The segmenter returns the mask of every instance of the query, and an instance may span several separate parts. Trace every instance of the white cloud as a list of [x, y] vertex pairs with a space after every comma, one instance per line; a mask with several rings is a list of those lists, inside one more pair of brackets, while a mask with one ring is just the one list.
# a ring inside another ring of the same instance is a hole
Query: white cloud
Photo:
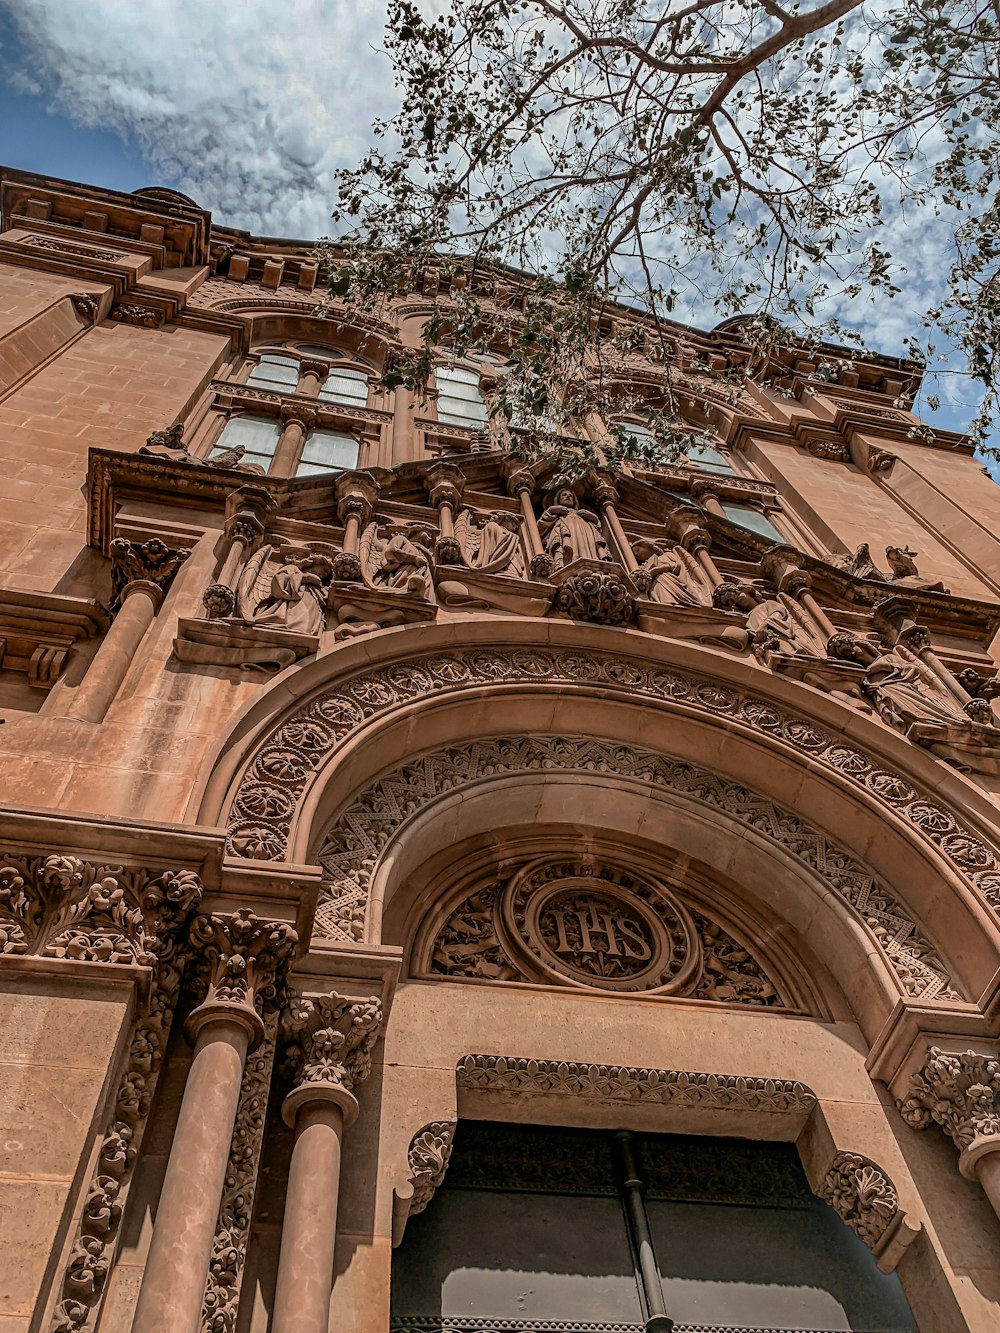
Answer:
[[385, 15], [383, 0], [262, 0], [209, 4], [202, 0], [34, 0], [11, 17], [27, 60], [31, 83], [49, 90], [55, 110], [86, 126], [115, 129], [136, 144], [162, 184], [176, 186], [213, 211], [218, 221], [264, 233], [314, 238], [328, 232], [335, 168], [353, 163], [369, 144], [372, 119], [392, 109], [392, 72], [381, 48]]

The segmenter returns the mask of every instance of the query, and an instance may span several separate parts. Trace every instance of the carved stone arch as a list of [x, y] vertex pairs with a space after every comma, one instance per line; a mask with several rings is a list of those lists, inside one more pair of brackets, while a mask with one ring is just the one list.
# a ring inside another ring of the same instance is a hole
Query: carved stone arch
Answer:
[[490, 734], [515, 701], [526, 732], [558, 729], [623, 742], [649, 737], [678, 758], [705, 762], [734, 781], [751, 772], [758, 790], [802, 811], [881, 875], [934, 936], [936, 923], [947, 921], [966, 995], [981, 995], [1000, 966], [1000, 933], [993, 904], [1000, 903], [1000, 859], [989, 832], [993, 813], [979, 789], [931, 758], [877, 722], [860, 716], [839, 701], [726, 654], [630, 632], [556, 622], [513, 622], [497, 619], [407, 627], [346, 644], [276, 681], [250, 705], [221, 746], [201, 798], [191, 805], [196, 822], [229, 824], [231, 853], [246, 859], [301, 862], [314, 860], [323, 829], [381, 769], [448, 740]]

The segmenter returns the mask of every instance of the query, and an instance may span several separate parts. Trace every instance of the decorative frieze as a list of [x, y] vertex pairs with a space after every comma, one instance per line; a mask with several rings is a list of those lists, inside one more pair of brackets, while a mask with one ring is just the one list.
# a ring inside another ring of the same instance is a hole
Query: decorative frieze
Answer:
[[654, 1069], [476, 1054], [463, 1056], [455, 1071], [459, 1090], [581, 1097], [606, 1101], [798, 1115], [808, 1115], [817, 1104], [816, 1095], [800, 1081], [663, 1069]]
[[71, 854], [57, 853], [39, 857], [0, 856], [0, 953], [46, 957], [80, 961], [154, 966], [163, 949], [202, 898], [202, 885], [197, 875], [189, 871], [164, 871], [155, 875], [146, 870], [96, 864]]

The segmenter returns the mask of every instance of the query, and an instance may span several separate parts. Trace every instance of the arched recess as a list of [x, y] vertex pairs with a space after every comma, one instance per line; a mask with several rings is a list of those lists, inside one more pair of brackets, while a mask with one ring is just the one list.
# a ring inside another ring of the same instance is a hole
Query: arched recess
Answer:
[[[233, 855], [295, 864], [315, 860], [324, 829], [381, 774], [433, 750], [480, 738], [547, 735], [584, 736], [625, 745], [643, 744], [673, 761], [697, 764], [740, 786], [750, 777], [755, 792], [811, 826], [885, 884], [929, 942], [949, 940], [948, 963], [960, 994], [974, 1003], [1000, 967], [1000, 933], [991, 903], [1000, 900], [1000, 864], [991, 836], [996, 812], [977, 788], [886, 728], [828, 696], [721, 652], [635, 633], [554, 621], [510, 622], [497, 617], [393, 629], [341, 647], [278, 678], [246, 711], [223, 743], [197, 807], [199, 822], [228, 824]], [[869, 931], [867, 953], [880, 951]]]

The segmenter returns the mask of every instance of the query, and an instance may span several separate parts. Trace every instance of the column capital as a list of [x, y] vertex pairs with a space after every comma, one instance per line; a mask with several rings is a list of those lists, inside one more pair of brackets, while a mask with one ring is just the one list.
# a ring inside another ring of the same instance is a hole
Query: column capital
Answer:
[[368, 1077], [371, 1067], [371, 1053], [380, 1032], [383, 1018], [381, 1003], [377, 996], [351, 1000], [334, 992], [324, 995], [294, 997], [282, 1016], [281, 1030], [286, 1044], [285, 1065], [293, 1074], [295, 1086], [282, 1107], [283, 1118], [291, 1125], [300, 1106], [310, 1101], [331, 1100], [340, 1103], [348, 1123], [358, 1114], [353, 1089]]
[[505, 479], [508, 493], [514, 497], [525, 491], [529, 496], [534, 493], [536, 482], [535, 478], [529, 469], [523, 466], [512, 465], [507, 471]]
[[445, 462], [438, 462], [429, 469], [425, 475], [425, 480], [430, 504], [438, 508], [443, 503], [450, 504], [453, 509], [457, 508], [461, 502], [465, 481], [465, 476], [457, 465]]
[[[184, 548], [172, 549], [160, 538], [152, 537], [142, 543], [119, 536], [111, 541], [109, 550], [112, 578], [112, 612], [120, 610], [131, 584], [149, 584], [156, 590], [154, 600], [159, 605], [166, 593], [181, 564], [189, 557], [190, 551]], [[144, 587], [143, 591], [151, 591]]]
[[617, 505], [621, 496], [609, 477], [597, 475], [592, 481], [591, 492], [594, 502], [601, 508], [607, 505]]
[[924, 1130], [935, 1122], [950, 1137], [962, 1154], [959, 1165], [963, 1175], [974, 1179], [973, 1165], [986, 1151], [1000, 1150], [1000, 1055], [969, 1050], [959, 1053], [944, 1052], [939, 1047], [930, 1047], [921, 1068], [911, 1076], [911, 1088], [908, 1096], [896, 1102], [903, 1120], [915, 1130]]
[[337, 512], [341, 522], [346, 523], [348, 516], [356, 516], [362, 526], [368, 522], [381, 487], [370, 473], [360, 470], [339, 473], [335, 482], [335, 492], [337, 500]]
[[791, 545], [774, 545], [764, 552], [760, 560], [761, 572], [775, 584], [780, 592], [792, 595], [810, 588], [812, 582], [809, 574], [800, 566], [804, 556]]
[[226, 536], [232, 541], [241, 541], [248, 551], [264, 533], [265, 527], [259, 516], [250, 510], [241, 509], [228, 518], [225, 526]]
[[298, 942], [298, 935], [286, 921], [258, 920], [253, 911], [243, 908], [230, 915], [215, 914], [196, 916], [189, 930], [189, 944], [194, 952], [193, 979], [197, 993], [204, 996], [187, 1021], [187, 1034], [192, 1041], [207, 1021], [229, 1018], [248, 1027], [252, 1042], [259, 1041], [263, 1031], [262, 1015], [280, 1008], [287, 969], [293, 958]]
[[683, 549], [689, 552], [709, 549], [711, 545], [711, 538], [709, 533], [696, 519], [685, 514], [679, 510], [675, 510], [666, 520], [666, 529]]

